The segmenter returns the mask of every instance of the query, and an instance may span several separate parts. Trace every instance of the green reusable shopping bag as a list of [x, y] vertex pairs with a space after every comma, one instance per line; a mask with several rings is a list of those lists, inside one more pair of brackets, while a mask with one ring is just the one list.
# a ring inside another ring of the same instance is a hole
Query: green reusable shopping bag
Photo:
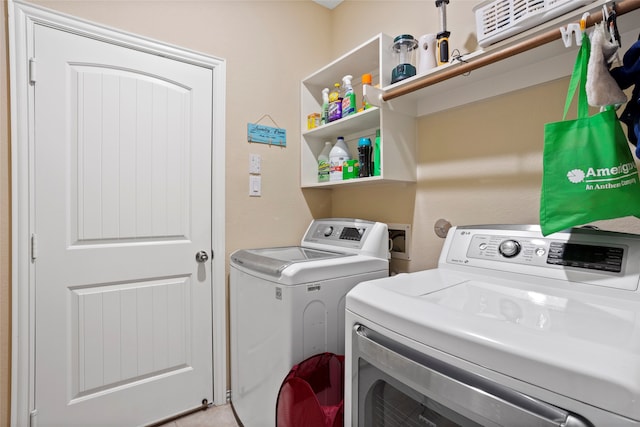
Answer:
[[[624, 133], [612, 107], [589, 117], [585, 87], [587, 68], [590, 51], [589, 37], [584, 34], [570, 82], [562, 121], [545, 124], [544, 135], [543, 170], [540, 207], [540, 225], [544, 236], [562, 230], [594, 221], [636, 215], [640, 215], [640, 179]], [[568, 109], [578, 87], [577, 120], [565, 120]]]

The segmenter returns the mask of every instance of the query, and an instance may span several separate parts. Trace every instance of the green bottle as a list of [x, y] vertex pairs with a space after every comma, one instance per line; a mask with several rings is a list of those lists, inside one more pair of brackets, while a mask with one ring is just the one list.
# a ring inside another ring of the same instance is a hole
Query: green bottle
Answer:
[[381, 144], [380, 129], [376, 129], [376, 136], [374, 144], [374, 155], [373, 176], [381, 176]]
[[323, 101], [322, 108], [321, 120], [321, 124], [324, 125], [329, 123], [329, 88], [324, 88], [322, 92], [322, 97]]
[[330, 175], [330, 169], [329, 156], [332, 146], [331, 142], [327, 141], [323, 149], [318, 157], [318, 182], [325, 182], [329, 181]]

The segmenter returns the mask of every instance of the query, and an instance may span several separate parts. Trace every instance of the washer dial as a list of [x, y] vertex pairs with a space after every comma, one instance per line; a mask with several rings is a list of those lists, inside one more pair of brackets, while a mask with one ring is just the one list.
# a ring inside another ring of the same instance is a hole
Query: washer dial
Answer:
[[507, 258], [512, 258], [519, 254], [521, 250], [521, 246], [519, 242], [515, 240], [509, 239], [501, 242], [498, 249], [499, 249], [500, 254]]

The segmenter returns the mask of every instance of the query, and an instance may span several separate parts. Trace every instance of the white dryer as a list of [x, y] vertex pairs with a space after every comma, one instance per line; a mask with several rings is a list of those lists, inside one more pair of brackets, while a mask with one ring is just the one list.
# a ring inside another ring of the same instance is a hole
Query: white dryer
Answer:
[[388, 230], [386, 224], [356, 219], [319, 219], [310, 224], [299, 246], [238, 250], [231, 255], [230, 266], [231, 399], [236, 414], [245, 427], [270, 427], [275, 425], [275, 412], [277, 396], [281, 383], [292, 366], [310, 356], [324, 352], [344, 354], [344, 330], [345, 296], [350, 289], [360, 282], [388, 276]]
[[587, 229], [573, 229], [544, 237], [537, 226], [469, 226], [450, 229], [437, 268], [361, 283], [346, 296], [347, 344], [345, 366], [345, 426], [466, 426], [547, 427], [640, 426], [640, 236]]

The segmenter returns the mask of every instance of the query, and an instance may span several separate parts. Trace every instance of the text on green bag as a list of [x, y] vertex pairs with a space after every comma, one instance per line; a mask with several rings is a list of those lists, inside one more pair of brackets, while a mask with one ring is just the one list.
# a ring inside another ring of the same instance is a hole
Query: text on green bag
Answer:
[[619, 180], [628, 176], [635, 175], [636, 170], [637, 170], [635, 162], [628, 162], [630, 163], [621, 164], [617, 166], [609, 168], [597, 168], [589, 167], [586, 172], [581, 169], [573, 169], [566, 174], [569, 181], [575, 184], [582, 182], [603, 182]]

